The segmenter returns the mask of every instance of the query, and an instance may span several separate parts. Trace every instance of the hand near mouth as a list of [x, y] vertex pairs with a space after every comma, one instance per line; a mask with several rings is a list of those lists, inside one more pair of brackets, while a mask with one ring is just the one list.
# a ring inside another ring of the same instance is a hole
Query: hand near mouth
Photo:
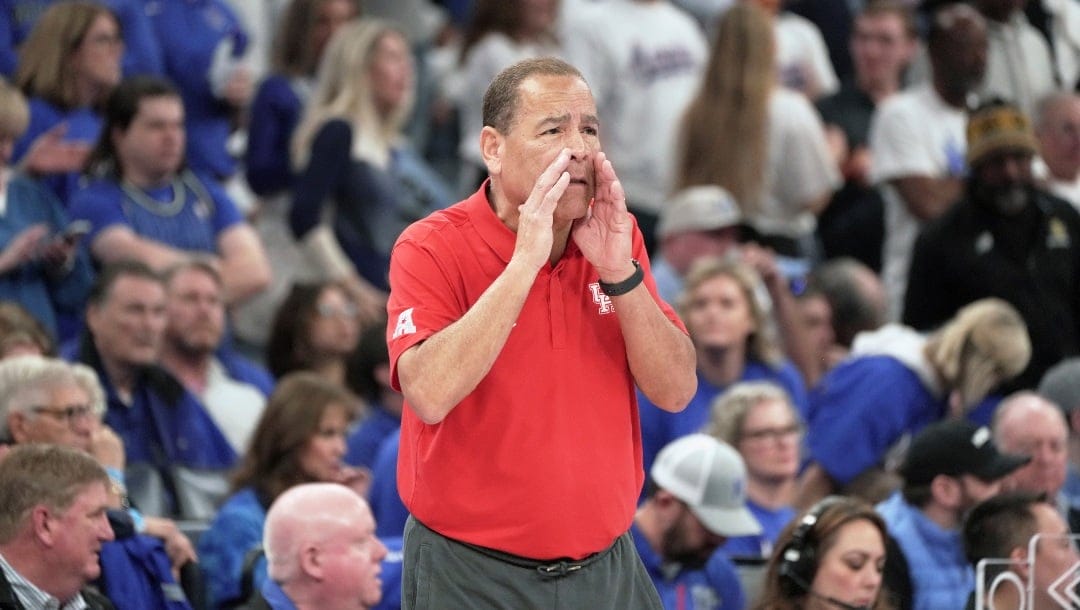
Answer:
[[572, 235], [581, 251], [597, 270], [602, 281], [613, 283], [624, 280], [634, 272], [632, 262], [633, 219], [627, 209], [624, 192], [612, 166], [604, 153], [599, 152], [594, 157], [596, 187], [593, 201], [584, 217], [575, 222]]

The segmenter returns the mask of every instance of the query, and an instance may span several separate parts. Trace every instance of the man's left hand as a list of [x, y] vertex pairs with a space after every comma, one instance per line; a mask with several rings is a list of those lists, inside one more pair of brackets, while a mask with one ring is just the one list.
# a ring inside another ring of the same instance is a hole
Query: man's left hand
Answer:
[[575, 222], [572, 234], [574, 240], [586, 258], [597, 270], [602, 281], [613, 283], [623, 281], [635, 271], [631, 262], [632, 253], [633, 221], [627, 209], [624, 192], [612, 165], [603, 152], [594, 155], [594, 173], [596, 182], [594, 199], [585, 216]]

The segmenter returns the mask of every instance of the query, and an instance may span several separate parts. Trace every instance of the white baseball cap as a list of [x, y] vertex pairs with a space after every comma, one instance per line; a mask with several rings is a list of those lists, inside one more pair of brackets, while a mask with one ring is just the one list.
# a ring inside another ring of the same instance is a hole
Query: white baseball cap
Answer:
[[686, 504], [706, 529], [718, 535], [729, 537], [760, 534], [762, 530], [760, 524], [746, 506], [746, 467], [739, 453], [727, 444], [707, 434], [697, 433], [678, 438], [667, 445], [659, 452], [650, 473], [655, 484], [673, 495]]
[[674, 194], [662, 209], [656, 231], [657, 236], [662, 238], [678, 233], [694, 231], [710, 231], [739, 225], [742, 219], [740, 210], [733, 196], [725, 189], [716, 185], [703, 185], [685, 188]]

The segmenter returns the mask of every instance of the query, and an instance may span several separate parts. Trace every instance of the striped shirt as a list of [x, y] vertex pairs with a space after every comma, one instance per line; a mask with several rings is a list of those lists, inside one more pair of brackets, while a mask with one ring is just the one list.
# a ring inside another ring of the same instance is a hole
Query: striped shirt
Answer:
[[74, 597], [64, 603], [51, 595], [43, 591], [20, 575], [6, 560], [0, 553], [0, 569], [10, 585], [13, 593], [21, 604], [27, 609], [58, 610], [87, 610], [88, 606], [80, 593], [76, 593]]

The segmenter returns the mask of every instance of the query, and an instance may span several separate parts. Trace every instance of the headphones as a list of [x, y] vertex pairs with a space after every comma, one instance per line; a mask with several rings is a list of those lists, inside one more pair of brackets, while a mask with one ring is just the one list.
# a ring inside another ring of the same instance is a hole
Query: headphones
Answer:
[[811, 541], [811, 531], [827, 509], [847, 500], [843, 496], [830, 495], [817, 502], [803, 515], [795, 529], [790, 540], [781, 550], [778, 572], [780, 588], [786, 597], [793, 598], [808, 593], [817, 569], [817, 546], [820, 541], [816, 535]]

